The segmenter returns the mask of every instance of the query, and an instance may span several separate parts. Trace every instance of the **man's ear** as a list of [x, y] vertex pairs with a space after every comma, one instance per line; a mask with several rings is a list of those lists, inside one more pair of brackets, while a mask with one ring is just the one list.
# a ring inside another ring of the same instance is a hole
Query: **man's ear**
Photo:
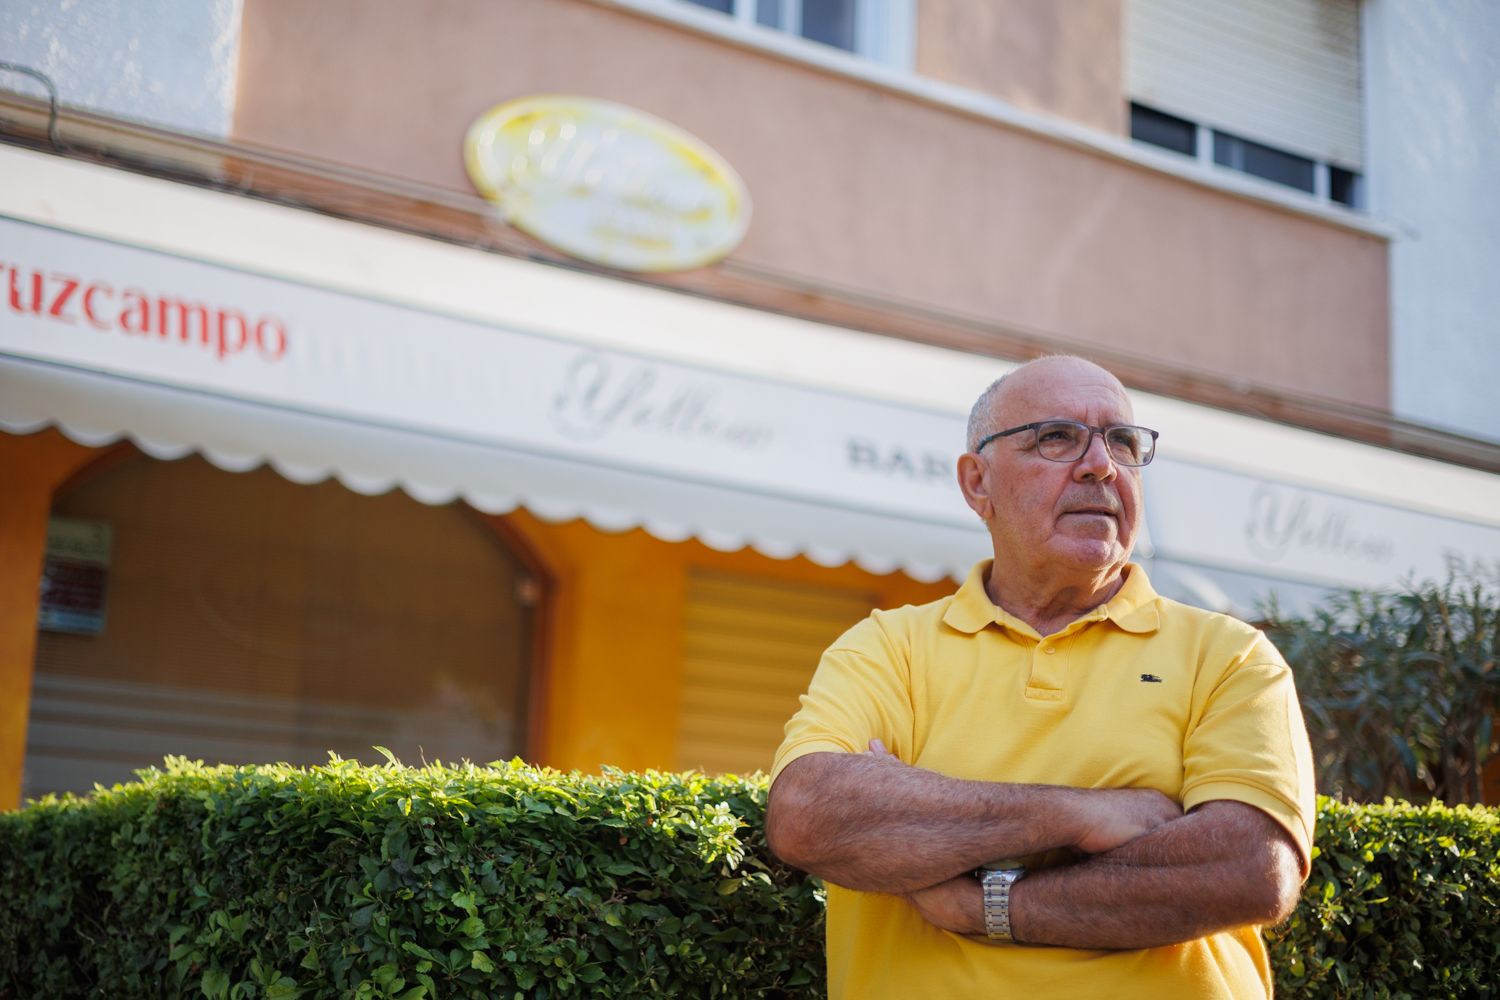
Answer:
[[981, 457], [973, 453], [967, 452], [959, 457], [957, 464], [957, 479], [966, 501], [971, 508], [986, 523], [990, 520], [994, 513], [987, 486], [988, 467]]

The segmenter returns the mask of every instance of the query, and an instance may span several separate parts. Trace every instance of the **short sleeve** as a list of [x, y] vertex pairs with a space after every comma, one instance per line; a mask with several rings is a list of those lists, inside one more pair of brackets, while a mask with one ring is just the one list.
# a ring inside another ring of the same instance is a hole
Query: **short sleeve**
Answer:
[[786, 725], [784, 740], [774, 755], [771, 782], [794, 760], [815, 752], [863, 753], [871, 739], [880, 739], [896, 756], [909, 760], [913, 727], [909, 645], [900, 639], [889, 613], [878, 612], [848, 630], [823, 654], [806, 693], [801, 696], [799, 710]]
[[1184, 743], [1183, 808], [1188, 809], [1212, 800], [1232, 800], [1249, 804], [1266, 813], [1288, 832], [1300, 852], [1304, 876], [1309, 871], [1315, 812], [1315, 794], [1311, 751], [1291, 671], [1280, 654], [1264, 636], [1258, 634], [1248, 650], [1234, 659], [1203, 695]]

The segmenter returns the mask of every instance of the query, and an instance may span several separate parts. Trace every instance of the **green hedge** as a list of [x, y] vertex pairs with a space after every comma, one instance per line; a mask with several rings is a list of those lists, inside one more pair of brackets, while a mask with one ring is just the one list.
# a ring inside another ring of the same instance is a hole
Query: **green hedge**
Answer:
[[1296, 912], [1283, 926], [1268, 931], [1279, 997], [1312, 998], [1500, 998], [1500, 810], [1482, 807], [1405, 804], [1357, 805], [1320, 798], [1312, 872]]
[[549, 997], [800, 996], [822, 988], [822, 893], [802, 877], [770, 861], [761, 835], [764, 783], [691, 774], [562, 774], [521, 765], [449, 768], [366, 767], [347, 761], [305, 771], [282, 766], [214, 768], [169, 759], [167, 769], [85, 799], [48, 799], [0, 820], [0, 997], [110, 997]]
[[[822, 894], [816, 885], [770, 860], [762, 838], [764, 779], [611, 772], [596, 778], [513, 765], [452, 768], [364, 767], [347, 761], [305, 771], [284, 767], [211, 768], [170, 760], [166, 770], [83, 799], [49, 799], [0, 820], [0, 997], [501, 997], [816, 996], [823, 993]], [[1280, 998], [1495, 997], [1500, 973], [1500, 816], [1494, 810], [1405, 805], [1357, 806], [1323, 800], [1313, 875], [1293, 920], [1269, 933]]]

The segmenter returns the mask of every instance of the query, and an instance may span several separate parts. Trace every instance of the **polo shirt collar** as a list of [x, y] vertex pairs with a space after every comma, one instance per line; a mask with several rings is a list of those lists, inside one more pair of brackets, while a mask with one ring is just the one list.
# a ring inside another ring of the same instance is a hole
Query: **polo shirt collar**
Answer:
[[1156, 631], [1160, 626], [1159, 599], [1144, 569], [1137, 564], [1131, 563], [1127, 565], [1125, 582], [1119, 591], [1104, 607], [1107, 611], [1107, 617], [1123, 630], [1137, 634], [1145, 634]]
[[[944, 623], [962, 632], [974, 635], [993, 623], [1023, 633], [1035, 633], [1034, 629], [991, 602], [984, 584], [994, 560], [984, 560], [974, 566], [954, 596], [943, 616]], [[1139, 634], [1151, 633], [1159, 628], [1158, 596], [1151, 585], [1146, 573], [1139, 565], [1130, 562], [1126, 569], [1126, 579], [1121, 588], [1110, 601], [1081, 617], [1079, 623], [1108, 619], [1124, 631]]]

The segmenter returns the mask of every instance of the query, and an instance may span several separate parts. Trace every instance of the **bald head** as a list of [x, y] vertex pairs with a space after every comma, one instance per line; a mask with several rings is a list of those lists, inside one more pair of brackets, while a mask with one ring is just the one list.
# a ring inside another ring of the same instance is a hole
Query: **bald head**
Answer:
[[972, 452], [985, 437], [1008, 427], [1055, 415], [1051, 413], [1026, 415], [1026, 409], [1034, 400], [1051, 397], [1072, 387], [1082, 390], [1106, 389], [1117, 394], [1123, 402], [1124, 413], [1132, 412], [1124, 387], [1114, 375], [1098, 365], [1081, 357], [1066, 355], [1052, 355], [1033, 359], [997, 379], [979, 396], [971, 410], [967, 428], [967, 450]]

